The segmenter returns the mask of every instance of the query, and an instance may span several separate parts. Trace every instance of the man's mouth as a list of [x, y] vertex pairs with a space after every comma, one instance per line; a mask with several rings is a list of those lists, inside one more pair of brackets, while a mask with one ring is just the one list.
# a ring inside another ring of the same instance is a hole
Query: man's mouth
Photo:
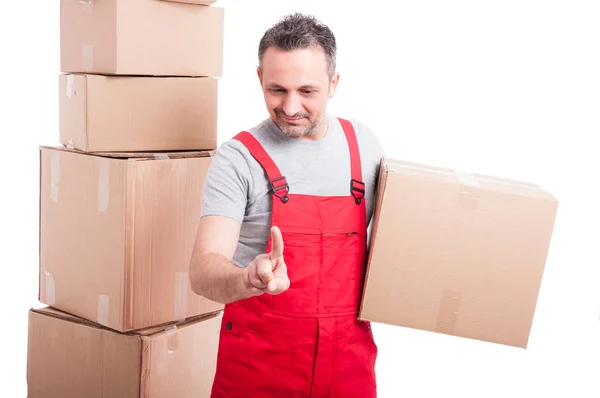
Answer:
[[294, 123], [299, 121], [303, 119], [305, 117], [289, 117], [285, 115], [282, 115], [285, 121], [287, 122]]

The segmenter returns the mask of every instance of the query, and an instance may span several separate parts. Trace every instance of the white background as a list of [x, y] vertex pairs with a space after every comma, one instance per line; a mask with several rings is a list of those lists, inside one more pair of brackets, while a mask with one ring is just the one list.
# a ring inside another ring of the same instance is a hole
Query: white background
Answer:
[[[600, 397], [600, 254], [600, 205], [598, 139], [600, 128], [600, 12], [596, 1], [514, 1], [312, 1], [220, 0], [216, 5], [226, 7], [224, 75], [220, 82], [219, 143], [267, 116], [255, 71], [257, 46], [262, 33], [283, 14], [293, 11], [312, 12], [333, 29], [339, 43], [338, 68], [341, 73], [340, 88], [329, 109], [333, 114], [362, 120], [374, 129], [390, 157], [527, 181], [541, 185], [561, 201], [528, 350], [396, 327], [373, 325], [380, 352], [377, 368], [380, 397], [543, 397], [551, 394], [562, 397]], [[1, 165], [0, 291], [2, 307], [0, 371], [2, 397], [26, 397], [27, 310], [38, 305], [38, 199], [39, 185], [38, 145], [58, 145], [59, 0], [4, 1], [0, 8], [0, 97], [0, 125], [3, 142]]]

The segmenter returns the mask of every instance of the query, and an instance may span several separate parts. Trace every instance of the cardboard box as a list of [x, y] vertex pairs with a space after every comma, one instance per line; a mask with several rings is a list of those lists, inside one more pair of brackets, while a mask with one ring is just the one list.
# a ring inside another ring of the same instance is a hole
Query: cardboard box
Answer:
[[558, 203], [554, 197], [533, 184], [456, 171], [388, 159], [382, 162], [365, 287], [360, 313], [361, 319], [526, 348], [552, 234]]
[[29, 311], [27, 381], [29, 398], [57, 398], [74, 397], [97, 398], [186, 397], [209, 398], [215, 373], [221, 314], [215, 314], [189, 320], [181, 324], [149, 329], [130, 334], [122, 334], [65, 313], [49, 308]]
[[140, 151], [212, 150], [217, 147], [217, 122], [218, 80], [211, 78], [187, 77], [142, 77], [77, 74], [59, 74], [59, 128], [60, 142], [64, 145], [87, 152]]
[[128, 75], [197, 76], [221, 77], [223, 66], [224, 8], [157, 0], [109, 0], [95, 1], [61, 0], [60, 31], [60, 46], [61, 72]]
[[211, 159], [208, 152], [136, 154], [109, 154], [98, 156], [63, 148], [41, 147], [40, 228], [40, 281], [39, 300], [45, 304], [119, 331], [135, 330], [219, 310], [224, 306], [204, 298], [191, 291], [188, 273], [200, 216], [203, 184]]

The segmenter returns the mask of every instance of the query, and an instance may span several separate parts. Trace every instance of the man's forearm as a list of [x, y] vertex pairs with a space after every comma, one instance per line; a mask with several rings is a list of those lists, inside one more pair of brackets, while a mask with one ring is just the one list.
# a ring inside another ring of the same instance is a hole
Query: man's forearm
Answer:
[[195, 293], [203, 296], [213, 301], [225, 304], [237, 301], [251, 296], [246, 286], [244, 279], [244, 269], [237, 266], [220, 254], [212, 253], [196, 254], [193, 257], [190, 266], [190, 278], [192, 289]]

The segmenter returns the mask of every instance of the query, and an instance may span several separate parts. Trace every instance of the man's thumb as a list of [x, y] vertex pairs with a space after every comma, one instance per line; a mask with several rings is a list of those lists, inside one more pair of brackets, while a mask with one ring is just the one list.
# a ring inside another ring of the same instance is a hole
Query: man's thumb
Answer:
[[280, 229], [276, 226], [271, 227], [271, 251], [270, 255], [271, 259], [275, 259], [283, 256], [284, 245], [282, 235]]

